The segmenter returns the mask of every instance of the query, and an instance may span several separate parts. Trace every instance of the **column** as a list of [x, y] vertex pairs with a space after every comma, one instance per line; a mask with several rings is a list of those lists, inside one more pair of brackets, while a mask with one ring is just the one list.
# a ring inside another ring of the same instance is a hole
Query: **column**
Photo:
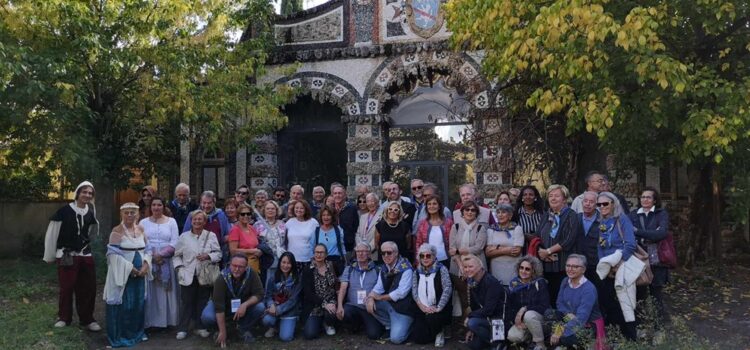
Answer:
[[[277, 140], [275, 134], [267, 134], [254, 139], [254, 148], [248, 156], [250, 161], [245, 178], [249, 177], [250, 181], [248, 184], [254, 192], [261, 189], [269, 191], [278, 185], [278, 174], [279, 172], [277, 160]], [[238, 165], [238, 174], [239, 172], [239, 163]]]
[[347, 128], [347, 152], [348, 156], [347, 169], [347, 175], [348, 181], [347, 186], [350, 198], [355, 191], [356, 186], [367, 185], [375, 189], [380, 187], [384, 181], [386, 160], [384, 160], [386, 143], [385, 126], [387, 122], [387, 115], [346, 115], [341, 118]]

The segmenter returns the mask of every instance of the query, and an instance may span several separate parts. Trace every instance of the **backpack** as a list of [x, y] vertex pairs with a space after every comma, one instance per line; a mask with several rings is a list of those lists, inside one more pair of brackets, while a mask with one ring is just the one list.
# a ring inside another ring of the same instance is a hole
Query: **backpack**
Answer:
[[[337, 247], [342, 260], [344, 260], [344, 265], [346, 265], [346, 258], [344, 252], [343, 246], [341, 240], [341, 236], [339, 228], [336, 224], [333, 227], [334, 229]], [[314, 242], [314, 246], [318, 245], [319, 244], [319, 240], [320, 226], [315, 227]]]

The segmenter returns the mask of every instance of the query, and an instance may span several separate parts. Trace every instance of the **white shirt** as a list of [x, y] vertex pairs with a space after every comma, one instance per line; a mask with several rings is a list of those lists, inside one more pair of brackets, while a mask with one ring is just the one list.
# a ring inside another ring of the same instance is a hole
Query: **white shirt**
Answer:
[[440, 226], [432, 226], [429, 232], [428, 243], [436, 247], [437, 257], [437, 261], [442, 261], [448, 259], [447, 253], [445, 249], [445, 244], [443, 235]]
[[310, 219], [304, 222], [300, 221], [296, 218], [291, 218], [286, 223], [288, 245], [287, 250], [293, 253], [297, 262], [311, 262], [312, 256], [315, 228], [319, 226], [318, 222], [314, 219]]

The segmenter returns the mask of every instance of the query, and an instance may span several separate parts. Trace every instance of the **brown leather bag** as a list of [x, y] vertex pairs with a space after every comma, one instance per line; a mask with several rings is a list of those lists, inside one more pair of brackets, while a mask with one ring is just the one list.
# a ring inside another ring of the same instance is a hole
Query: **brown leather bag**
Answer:
[[[636, 243], [636, 249], [633, 254], [637, 258], [643, 262], [644, 262], [645, 268], [638, 277], [636, 281], [636, 286], [646, 286], [651, 284], [653, 280], [653, 273], [651, 269], [649, 260], [649, 256], [648, 252], [644, 250], [641, 246]], [[618, 217], [615, 222], [619, 234], [624, 243], [624, 234], [621, 227], [620, 222]]]

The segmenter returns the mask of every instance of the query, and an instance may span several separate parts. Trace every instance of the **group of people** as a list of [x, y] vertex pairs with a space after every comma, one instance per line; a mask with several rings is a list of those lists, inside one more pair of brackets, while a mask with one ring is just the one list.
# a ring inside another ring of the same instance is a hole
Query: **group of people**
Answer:
[[[607, 190], [605, 174], [593, 171], [586, 176], [587, 190], [573, 200], [563, 184], [548, 187], [545, 200], [533, 185], [501, 192], [486, 206], [471, 183], [459, 187], [460, 202], [451, 210], [443, 203], [436, 185], [417, 179], [411, 180], [411, 196], [404, 196], [398, 183], [383, 183], [384, 201], [367, 187], [356, 188], [356, 203], [348, 202], [345, 186], [334, 182], [327, 198], [324, 187], [315, 187], [310, 202], [305, 199], [303, 186], [291, 186], [287, 202], [284, 188], [252, 193], [244, 184], [218, 209], [214, 192], [202, 192], [197, 205], [192, 202], [188, 185], [177, 185], [174, 200], [165, 202], [152, 187], [144, 187], [139, 203], [124, 203], [120, 209], [120, 223], [112, 230], [107, 247], [108, 271], [103, 295], [107, 306], [107, 336], [112, 347], [130, 346], [147, 339], [146, 329], [176, 327], [176, 339], [185, 339], [190, 331], [205, 339], [215, 330], [217, 343], [226, 346], [230, 322], [236, 322], [242, 341], [253, 342], [255, 327], [265, 326], [265, 337], [291, 341], [300, 325], [304, 339], [336, 334], [336, 328], [345, 326], [355, 332], [363, 330], [369, 339], [386, 339], [395, 344], [411, 342], [441, 346], [454, 334], [451, 324], [456, 316], [465, 329], [459, 339], [475, 350], [517, 342], [536, 349], [577, 346], [584, 331], [601, 340], [605, 324], [617, 324], [627, 339], [636, 339], [636, 300], [652, 295], [660, 317], [664, 316], [661, 291], [669, 277], [667, 268], [656, 259], [648, 261], [655, 276], [650, 286], [636, 288], [635, 279], [641, 273], [633, 255], [638, 245], [650, 252], [667, 234], [669, 221], [655, 188], [645, 188], [640, 195], [638, 208], [629, 213], [624, 198]], [[88, 228], [96, 222], [93, 185], [86, 181], [77, 187], [74, 202], [60, 209], [51, 220], [45, 243], [45, 261], [57, 262], [61, 289], [57, 327], [70, 325], [73, 293], [80, 322], [93, 332], [101, 329], [93, 318], [95, 283]]]

